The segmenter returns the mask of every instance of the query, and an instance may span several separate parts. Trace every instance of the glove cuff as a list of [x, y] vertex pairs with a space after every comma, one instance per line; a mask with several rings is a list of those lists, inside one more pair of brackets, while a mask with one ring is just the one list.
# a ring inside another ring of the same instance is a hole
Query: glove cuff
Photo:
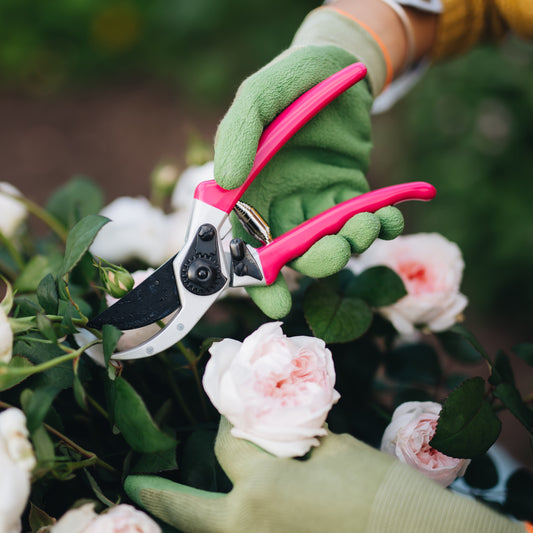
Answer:
[[455, 494], [422, 475], [414, 469], [398, 461], [389, 470], [375, 497], [370, 513], [366, 533], [377, 533], [388, 531], [419, 533], [431, 531], [433, 533], [465, 532], [472, 533], [525, 533], [524, 523], [515, 522], [468, 497]]
[[342, 48], [363, 62], [367, 68], [368, 76], [374, 98], [391, 82], [393, 73], [391, 61], [388, 52], [379, 38], [370, 28], [350, 15], [336, 8], [327, 6], [315, 9], [308, 14], [295, 34], [291, 47], [296, 47], [313, 45], [317, 46], [332, 45]]

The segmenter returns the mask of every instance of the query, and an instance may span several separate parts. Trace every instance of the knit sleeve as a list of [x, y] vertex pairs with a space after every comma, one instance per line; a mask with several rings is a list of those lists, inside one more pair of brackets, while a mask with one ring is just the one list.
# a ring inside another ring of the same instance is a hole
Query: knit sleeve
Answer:
[[442, 0], [443, 11], [439, 17], [436, 39], [432, 52], [432, 59], [436, 61], [465, 52], [481, 41], [495, 41], [499, 39], [506, 33], [510, 31], [525, 39], [533, 39], [533, 2], [529, 0]]

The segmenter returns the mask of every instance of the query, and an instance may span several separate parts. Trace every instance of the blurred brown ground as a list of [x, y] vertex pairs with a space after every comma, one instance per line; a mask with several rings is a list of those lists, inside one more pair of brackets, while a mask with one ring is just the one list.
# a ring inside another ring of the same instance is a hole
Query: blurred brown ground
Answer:
[[[199, 135], [210, 144], [224, 110], [194, 108], [183, 105], [179, 96], [169, 88], [145, 83], [130, 84], [54, 95], [50, 97], [0, 93], [0, 159], [2, 170], [0, 180], [14, 184], [27, 196], [42, 205], [52, 191], [75, 175], [86, 175], [102, 186], [105, 193], [106, 203], [119, 196], [149, 195], [149, 173], [162, 161], [175, 161], [181, 169], [185, 167], [185, 154], [191, 134]], [[476, 334], [492, 357], [498, 348], [508, 351], [515, 344], [522, 341], [532, 333], [528, 330], [517, 331], [516, 323], [508, 323], [499, 317], [493, 317], [490, 321], [477, 319], [467, 314], [467, 326]], [[513, 417], [502, 413], [503, 430], [501, 441], [516, 459], [533, 468], [533, 455], [526, 430]], [[516, 357], [512, 357], [519, 388], [523, 396], [531, 393], [532, 369], [523, 363]], [[395, 146], [387, 137], [387, 117], [376, 121], [375, 141], [378, 150], [384, 146], [389, 150]], [[469, 367], [469, 374], [487, 376], [486, 367], [484, 363]], [[373, 187], [385, 185], [383, 176], [372, 176], [371, 182]]]

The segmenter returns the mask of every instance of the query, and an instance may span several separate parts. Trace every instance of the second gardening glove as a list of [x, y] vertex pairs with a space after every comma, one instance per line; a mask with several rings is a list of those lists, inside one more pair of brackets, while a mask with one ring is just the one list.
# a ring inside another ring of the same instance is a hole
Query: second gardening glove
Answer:
[[410, 467], [346, 434], [339, 435], [328, 432], [305, 460], [274, 457], [250, 442], [231, 436], [231, 424], [222, 417], [214, 450], [220, 463], [234, 486], [228, 494], [210, 492], [192, 488], [155, 476], [131, 476], [126, 479], [125, 489], [129, 497], [155, 516], [186, 533], [246, 533], [250, 532], [305, 533], [332, 531], [339, 533], [492, 533], [526, 533], [526, 524], [514, 522], [472, 499], [454, 494]]
[[[302, 128], [268, 164], [242, 197], [243, 201], [252, 206], [269, 225], [274, 238], [313, 216], [343, 201], [368, 191], [369, 187], [365, 175], [368, 169], [371, 146], [370, 110], [374, 95], [380, 92], [387, 76], [387, 67], [380, 48], [370, 33], [354, 21], [331, 8], [320, 8], [309, 15], [296, 35], [291, 47], [242, 83], [230, 108], [218, 128], [215, 146], [215, 180], [226, 189], [235, 188], [244, 182], [252, 166], [260, 137], [265, 127], [286, 107], [300, 95], [327, 77], [354, 62], [362, 61], [368, 68], [368, 77], [342, 94]], [[291, 263], [293, 268], [310, 277], [323, 277], [334, 274], [344, 267], [352, 253], [362, 253], [377, 237], [393, 239], [403, 230], [403, 217], [396, 208], [388, 207], [374, 213], [361, 213], [350, 219], [338, 234], [324, 237], [302, 256]], [[292, 298], [281, 275], [272, 286], [248, 288], [250, 295], [263, 312], [272, 318], [281, 318], [289, 312]], [[233, 217], [234, 236], [256, 245], [260, 243], [249, 236]]]

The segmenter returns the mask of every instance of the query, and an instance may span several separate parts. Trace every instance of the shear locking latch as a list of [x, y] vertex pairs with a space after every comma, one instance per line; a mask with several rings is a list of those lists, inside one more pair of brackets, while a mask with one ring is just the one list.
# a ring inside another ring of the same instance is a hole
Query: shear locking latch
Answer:
[[217, 243], [217, 235], [216, 228], [210, 224], [203, 224], [198, 229], [194, 243], [190, 248], [181, 268], [180, 273], [181, 280], [185, 288], [192, 293], [197, 295], [204, 296], [213, 294], [221, 290], [226, 282], [226, 278], [222, 273], [219, 253]]
[[246, 246], [243, 240], [235, 237], [230, 243], [230, 252], [232, 259], [232, 265], [234, 274], [238, 276], [250, 276], [258, 280], [262, 280], [263, 278], [261, 270]]

